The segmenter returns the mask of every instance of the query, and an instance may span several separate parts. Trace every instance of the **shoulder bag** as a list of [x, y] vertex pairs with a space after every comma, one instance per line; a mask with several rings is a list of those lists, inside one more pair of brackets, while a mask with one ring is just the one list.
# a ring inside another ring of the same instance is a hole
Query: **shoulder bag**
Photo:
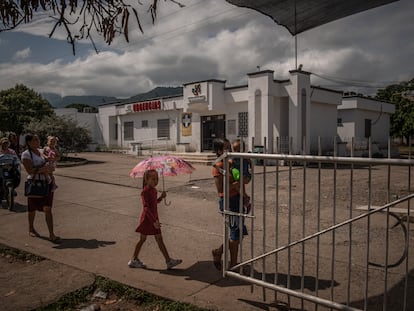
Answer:
[[[46, 178], [42, 179], [39, 174], [35, 174], [32, 179], [27, 179], [25, 182], [24, 195], [30, 198], [40, 198], [44, 197], [48, 195], [50, 190], [50, 185], [46, 179]], [[32, 164], [33, 162], [33, 157], [31, 152], [30, 150], [30, 154], [32, 159]]]
[[45, 179], [41, 179], [38, 173], [31, 179], [26, 179], [25, 184], [24, 195], [31, 198], [40, 198], [44, 197], [48, 195], [50, 190], [50, 186], [47, 180]]

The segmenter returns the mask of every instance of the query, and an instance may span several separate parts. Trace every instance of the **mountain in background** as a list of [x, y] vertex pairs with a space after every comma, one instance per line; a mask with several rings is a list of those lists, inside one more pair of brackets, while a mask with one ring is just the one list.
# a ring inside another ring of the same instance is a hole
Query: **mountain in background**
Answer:
[[168, 97], [181, 96], [183, 95], [183, 87], [157, 87], [152, 90], [148, 92], [136, 95], [122, 101], [123, 104], [130, 103], [146, 101], [158, 98]]
[[151, 91], [133, 96], [127, 99], [119, 99], [115, 97], [101, 96], [69, 96], [61, 97], [60, 95], [52, 93], [42, 93], [41, 95], [44, 99], [48, 100], [52, 107], [57, 108], [63, 108], [71, 104], [85, 104], [91, 106], [96, 107], [102, 104], [115, 102], [128, 103], [144, 101], [153, 99], [158, 98], [176, 96], [183, 96], [183, 87], [156, 87]]
[[117, 101], [119, 100], [115, 97], [101, 96], [69, 96], [61, 97], [60, 95], [52, 93], [44, 93], [40, 95], [45, 99], [48, 100], [52, 107], [57, 108], [63, 108], [71, 104], [85, 104], [91, 106], [96, 107], [101, 104]]

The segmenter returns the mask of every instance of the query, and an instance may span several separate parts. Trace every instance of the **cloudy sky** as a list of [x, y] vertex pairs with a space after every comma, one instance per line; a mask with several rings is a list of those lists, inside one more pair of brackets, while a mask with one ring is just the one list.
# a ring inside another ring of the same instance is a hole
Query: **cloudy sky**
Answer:
[[[100, 53], [96, 53], [89, 41], [82, 41], [76, 45], [76, 55], [72, 54], [71, 46], [67, 42], [63, 31], [58, 30], [51, 39], [47, 38], [53, 27], [53, 20], [46, 14], [40, 14], [32, 24], [20, 26], [17, 31], [0, 32], [0, 89], [6, 89], [22, 83], [40, 93], [50, 92], [62, 95], [103, 95], [123, 98], [146, 92], [158, 86], [180, 86], [185, 83], [209, 79], [222, 79], [227, 81], [227, 86], [243, 85], [247, 82], [247, 73], [266, 69], [273, 70], [275, 80], [288, 78], [288, 71], [295, 68], [295, 40], [285, 28], [278, 25], [269, 18], [255, 11], [234, 6], [223, 0], [180, 0], [186, 7], [181, 8], [168, 2], [160, 1], [157, 21], [153, 25], [146, 5], [138, 6], [144, 34], [140, 32], [132, 18], [130, 22], [130, 44], [120, 37], [110, 46], [105, 45], [99, 37], [94, 38]], [[414, 79], [414, 0], [401, 0], [384, 6], [338, 20], [297, 35], [298, 51], [298, 64], [303, 64], [303, 70], [310, 72], [312, 84], [339, 90], [351, 90], [370, 95], [375, 94], [378, 87]]]

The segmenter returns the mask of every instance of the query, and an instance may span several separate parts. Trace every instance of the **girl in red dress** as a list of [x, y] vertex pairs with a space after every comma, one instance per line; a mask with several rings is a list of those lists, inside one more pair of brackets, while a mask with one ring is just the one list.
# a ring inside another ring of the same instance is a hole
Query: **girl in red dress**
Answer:
[[157, 198], [157, 192], [156, 187], [158, 183], [158, 174], [156, 170], [149, 170], [144, 173], [143, 180], [143, 189], [141, 194], [143, 209], [138, 227], [136, 228], [136, 232], [140, 232], [140, 240], [137, 242], [132, 259], [128, 263], [129, 268], [146, 268], [146, 266], [143, 262], [139, 260], [138, 256], [142, 246], [146, 240], [148, 235], [154, 235], [157, 243], [166, 261], [167, 269], [171, 269], [181, 263], [182, 259], [172, 259], [169, 255], [163, 240], [161, 232], [161, 227], [158, 216], [157, 207], [157, 203], [161, 202], [166, 196], [166, 191], [162, 192], [160, 197]]

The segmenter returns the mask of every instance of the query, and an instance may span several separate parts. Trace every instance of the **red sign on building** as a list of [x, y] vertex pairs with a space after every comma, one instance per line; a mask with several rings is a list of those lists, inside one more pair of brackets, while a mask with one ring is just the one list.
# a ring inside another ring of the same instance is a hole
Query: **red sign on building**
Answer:
[[157, 110], [161, 110], [161, 101], [159, 100], [154, 100], [156, 101], [151, 101], [138, 103], [132, 104], [132, 110], [135, 112], [148, 111]]

